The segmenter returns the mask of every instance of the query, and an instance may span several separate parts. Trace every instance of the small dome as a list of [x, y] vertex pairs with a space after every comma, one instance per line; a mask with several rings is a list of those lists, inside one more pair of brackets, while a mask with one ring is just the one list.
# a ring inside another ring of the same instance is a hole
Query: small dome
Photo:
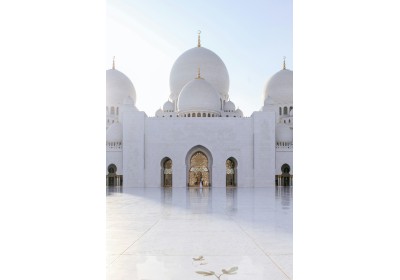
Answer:
[[225, 103], [224, 110], [227, 111], [235, 111], [235, 105], [232, 101], [228, 101]]
[[157, 110], [155, 114], [156, 117], [162, 117], [163, 115], [163, 111], [161, 108]]
[[106, 134], [106, 140], [109, 142], [117, 142], [122, 141], [123, 137], [123, 131], [122, 124], [118, 122], [113, 124], [107, 129]]
[[170, 101], [168, 101], [164, 103], [163, 107], [163, 111], [166, 112], [174, 111], [174, 104]]
[[120, 71], [114, 69], [110, 69], [106, 71], [106, 105], [110, 106], [113, 105], [122, 105], [126, 97], [131, 97], [134, 105], [136, 101], [136, 94], [135, 89], [132, 83], [128, 77]]
[[272, 76], [267, 83], [264, 92], [264, 104], [293, 104], [293, 71], [287, 69], [283, 69]]
[[180, 93], [185, 85], [191, 81], [196, 77], [199, 67], [201, 72], [201, 76], [207, 80], [217, 91], [223, 100], [228, 100], [229, 82], [229, 77], [227, 69], [220, 57], [210, 50], [203, 47], [195, 47], [184, 52], [175, 62], [171, 70], [170, 77], [170, 89], [171, 91], [170, 98], [173, 102], [178, 99]]
[[238, 109], [235, 111], [235, 112], [237, 116], [243, 117], [243, 113], [242, 110]]
[[220, 100], [219, 95], [216, 89], [212, 85], [202, 78], [196, 78], [184, 86], [179, 96], [178, 103], [178, 111], [207, 111], [220, 112]]
[[292, 142], [293, 140], [293, 133], [292, 129], [288, 126], [283, 124], [277, 124], [276, 129], [276, 141], [285, 142]]

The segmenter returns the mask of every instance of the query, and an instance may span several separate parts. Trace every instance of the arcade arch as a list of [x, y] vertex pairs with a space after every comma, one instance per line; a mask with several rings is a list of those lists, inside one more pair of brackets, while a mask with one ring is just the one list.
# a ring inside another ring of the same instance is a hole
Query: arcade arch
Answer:
[[165, 157], [161, 162], [161, 182], [163, 187], [172, 187], [173, 172], [172, 165], [172, 161], [169, 157]]
[[237, 186], [237, 161], [235, 158], [231, 157], [226, 160], [226, 186]]
[[187, 187], [199, 186], [201, 182], [203, 187], [207, 187], [212, 185], [212, 156], [209, 150], [203, 146], [197, 145], [189, 150], [186, 157], [186, 169]]

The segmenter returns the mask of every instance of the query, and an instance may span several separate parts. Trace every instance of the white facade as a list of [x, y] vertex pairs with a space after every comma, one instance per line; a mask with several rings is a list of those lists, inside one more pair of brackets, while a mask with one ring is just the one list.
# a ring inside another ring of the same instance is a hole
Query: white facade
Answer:
[[149, 117], [135, 107], [136, 93], [132, 83], [124, 74], [113, 68], [107, 71], [107, 149], [106, 172], [108, 185], [122, 184], [127, 187], [192, 186], [200, 185], [215, 187], [224, 187], [228, 185], [243, 187], [263, 187], [292, 184], [293, 164], [293, 81], [292, 71], [283, 68], [268, 81], [264, 94], [264, 105], [260, 111], [255, 112], [249, 117], [244, 117], [242, 113], [229, 98], [229, 78], [227, 70], [221, 59], [213, 52], [200, 46], [200, 39], [198, 46], [183, 53], [173, 65], [170, 77], [170, 85], [171, 93], [169, 98], [155, 114], [155, 117]]

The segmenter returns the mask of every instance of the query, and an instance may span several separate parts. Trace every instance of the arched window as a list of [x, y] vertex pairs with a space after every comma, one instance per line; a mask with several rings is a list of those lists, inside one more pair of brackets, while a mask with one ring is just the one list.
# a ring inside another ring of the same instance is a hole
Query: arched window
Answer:
[[208, 113], [208, 117], [210, 117], [210, 113]]
[[286, 124], [286, 120], [284, 120], [285, 125]]
[[201, 113], [197, 113], [197, 117], [201, 117]]
[[195, 117], [195, 113], [192, 113], [192, 117]]
[[282, 109], [283, 108], [279, 107], [279, 115], [282, 115]]
[[288, 114], [287, 109], [287, 107], [284, 107], [284, 115], [287, 115]]
[[206, 113], [202, 113], [204, 114], [201, 116], [206, 117]]
[[115, 113], [114, 108], [115, 107], [111, 107], [111, 114], [114, 114]]

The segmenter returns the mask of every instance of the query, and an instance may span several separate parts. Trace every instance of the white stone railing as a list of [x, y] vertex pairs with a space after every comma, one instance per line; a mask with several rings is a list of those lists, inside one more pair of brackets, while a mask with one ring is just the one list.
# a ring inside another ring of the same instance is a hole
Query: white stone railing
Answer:
[[121, 141], [111, 142], [107, 141], [106, 143], [107, 151], [122, 151], [122, 143]]
[[[170, 117], [169, 115], [164, 117], [160, 116], [161, 117], [154, 116], [150, 116], [147, 118], [152, 119], [156, 118], [161, 119], [175, 119], [173, 120], [180, 119], [213, 119], [217, 119], [226, 118], [228, 117], [223, 116], [209, 117], [188, 117], [176, 116]], [[240, 117], [237, 116], [236, 118], [238, 119], [245, 118], [251, 118], [251, 115], [250, 117], [246, 116]], [[234, 118], [233, 115], [228, 118], [233, 118]]]
[[284, 174], [280, 175], [276, 175], [275, 178], [275, 185], [278, 186], [293, 186], [293, 175], [289, 174]]
[[279, 151], [293, 151], [293, 142], [276, 142], [276, 150]]

